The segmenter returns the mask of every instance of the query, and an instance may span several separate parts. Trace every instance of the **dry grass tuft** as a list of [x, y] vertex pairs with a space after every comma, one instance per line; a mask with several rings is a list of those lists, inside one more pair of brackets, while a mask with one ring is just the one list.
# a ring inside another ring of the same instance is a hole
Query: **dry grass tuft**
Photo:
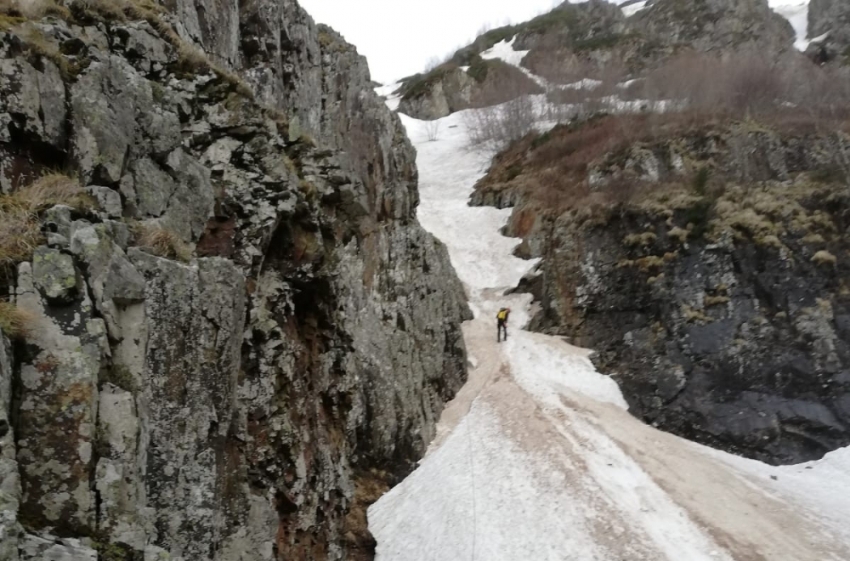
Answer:
[[10, 194], [0, 195], [0, 266], [8, 267], [29, 259], [34, 249], [44, 241], [40, 228], [39, 214], [55, 205], [65, 205], [80, 211], [88, 211], [96, 208], [96, 202], [83, 190], [75, 179], [58, 173], [52, 173], [44, 176], [30, 185]]
[[820, 250], [812, 257], [811, 261], [817, 265], [828, 265], [835, 266], [837, 263], [837, 257], [828, 251], [824, 250]]
[[704, 298], [704, 305], [706, 308], [709, 307], [725, 304], [729, 302], [730, 298], [726, 296], [716, 296], [706, 295]]
[[639, 246], [642, 247], [646, 247], [650, 246], [656, 242], [657, 238], [656, 234], [652, 232], [646, 232], [639, 234], [630, 234], [625, 237], [623, 241], [624, 245], [631, 247]]
[[681, 310], [684, 318], [688, 323], [710, 323], [713, 321], [711, 317], [707, 316], [703, 311], [693, 308], [687, 305], [683, 305]]
[[76, 179], [63, 174], [54, 172], [45, 175], [30, 185], [10, 194], [0, 198], [0, 209], [17, 206], [35, 214], [56, 205], [66, 205], [81, 211], [88, 211], [96, 208], [96, 201], [82, 189], [79, 183]]
[[667, 234], [668, 237], [672, 239], [677, 240], [679, 244], [686, 244], [687, 240], [690, 235], [690, 231], [676, 226], [671, 229]]
[[[237, 74], [212, 62], [204, 51], [197, 47], [184, 42], [178, 36], [176, 46], [178, 51], [179, 63], [184, 70], [193, 72], [206, 71], [214, 73], [217, 77], [232, 86], [236, 92], [240, 95], [250, 99], [254, 98], [254, 92], [247, 83]], [[172, 44], [176, 41], [172, 39]]]
[[0, 301], [0, 331], [11, 339], [21, 339], [28, 336], [35, 321], [35, 316], [29, 312], [18, 307], [8, 302]]
[[55, 16], [64, 19], [69, 19], [71, 15], [70, 11], [63, 5], [59, 4], [54, 0], [0, 0], [0, 14], [4, 14], [10, 16], [22, 19], [39, 19], [46, 16]]
[[156, 224], [148, 223], [137, 223], [132, 228], [136, 244], [143, 250], [155, 255], [169, 259], [173, 259], [188, 263], [192, 256], [192, 249], [177, 234], [170, 230]]

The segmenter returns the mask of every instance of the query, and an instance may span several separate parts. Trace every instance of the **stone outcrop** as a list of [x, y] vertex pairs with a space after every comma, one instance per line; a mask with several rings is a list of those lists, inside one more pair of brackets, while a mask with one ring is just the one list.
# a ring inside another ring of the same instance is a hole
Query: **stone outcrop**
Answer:
[[97, 202], [91, 209], [59, 205], [39, 210], [43, 242], [1, 287], [30, 321], [26, 339], [0, 345], [0, 560], [193, 560], [372, 559], [374, 544], [366, 526], [365, 507], [411, 470], [433, 436], [439, 412], [465, 380], [466, 362], [460, 324], [470, 313], [444, 247], [418, 225], [416, 157], [399, 121], [372, 92], [366, 62], [332, 30], [317, 26], [295, 1], [253, 2], [240, 9], [236, 2], [164, 2], [164, 12], [130, 4], [119, 12], [97, 2], [73, 2], [37, 21], [10, 15], [0, 28], [0, 186], [6, 195], [25, 188], [47, 170], [65, 169]]
[[819, 40], [812, 43], [807, 51], [808, 55], [820, 63], [834, 61], [846, 64], [850, 61], [850, 5], [839, 0], [811, 0], [809, 6], [808, 37]]
[[596, 367], [618, 380], [633, 413], [655, 426], [715, 447], [778, 465], [811, 460], [850, 443], [850, 350], [848, 272], [850, 197], [846, 187], [846, 137], [778, 130], [751, 123], [730, 123], [625, 145], [591, 160], [580, 181], [590, 186], [583, 196], [579, 187], [556, 194], [534, 181], [549, 160], [537, 160], [543, 152], [551, 158], [561, 135], [580, 134], [564, 126], [529, 147], [526, 143], [501, 156], [476, 191], [474, 203], [515, 207], [506, 234], [525, 238], [518, 254], [544, 259], [535, 271], [518, 288], [533, 293], [541, 307], [531, 324], [532, 329], [569, 337], [573, 343], [596, 350]]
[[460, 110], [503, 103], [521, 95], [542, 93], [542, 88], [520, 70], [499, 60], [486, 60], [474, 55], [467, 66], [459, 66], [452, 62], [441, 66], [423, 76], [417, 75], [406, 80], [399, 91], [401, 98], [398, 110], [403, 113], [421, 119], [431, 120], [444, 117]]
[[656, 0], [651, 6], [639, 12], [629, 20], [629, 32], [644, 34], [649, 41], [658, 42], [670, 47], [687, 46], [701, 52], [734, 50], [751, 45], [771, 54], [791, 50], [795, 35], [791, 23], [770, 8], [767, 0], [701, 0], [693, 2], [682, 2], [678, 0]]

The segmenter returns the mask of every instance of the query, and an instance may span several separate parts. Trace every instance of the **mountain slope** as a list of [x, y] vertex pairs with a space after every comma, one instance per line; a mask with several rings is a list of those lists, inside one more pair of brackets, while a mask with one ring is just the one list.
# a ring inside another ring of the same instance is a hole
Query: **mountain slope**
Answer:
[[656, 68], [672, 58], [687, 52], [726, 54], [749, 50], [776, 55], [793, 50], [795, 34], [790, 22], [770, 8], [767, 0], [715, 0], [711, 2], [682, 2], [678, 0], [658, 0], [645, 4], [641, 10], [624, 10], [617, 5], [599, 0], [577, 3], [564, 2], [550, 12], [526, 22], [487, 31], [468, 46], [459, 50], [444, 64], [424, 74], [406, 78], [399, 89], [401, 100], [399, 112], [416, 117], [431, 119], [445, 116], [457, 110], [473, 106], [489, 105], [506, 101], [504, 91], [507, 81], [480, 85], [478, 97], [452, 98], [456, 85], [481, 58], [481, 54], [500, 42], [513, 40], [512, 47], [518, 51], [528, 51], [521, 63], [523, 67], [554, 83], [563, 84], [612, 72], [634, 77], [647, 70]]

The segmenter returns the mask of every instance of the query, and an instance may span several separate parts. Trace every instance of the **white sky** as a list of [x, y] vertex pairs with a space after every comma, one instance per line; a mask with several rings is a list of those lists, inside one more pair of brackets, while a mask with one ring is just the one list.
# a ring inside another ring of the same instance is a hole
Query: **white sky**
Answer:
[[317, 22], [327, 24], [339, 31], [368, 58], [373, 79], [383, 82], [389, 82], [422, 70], [431, 58], [446, 55], [474, 39], [483, 25], [490, 24], [494, 27], [507, 23], [524, 21], [561, 3], [561, 0], [300, 0], [301, 4]]

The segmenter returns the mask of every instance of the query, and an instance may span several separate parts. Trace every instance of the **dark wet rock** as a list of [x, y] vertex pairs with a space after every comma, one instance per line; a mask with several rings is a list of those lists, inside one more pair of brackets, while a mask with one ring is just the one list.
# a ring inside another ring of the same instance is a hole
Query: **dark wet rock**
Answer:
[[[806, 462], [850, 443], [846, 395], [850, 391], [847, 268], [849, 195], [841, 178], [827, 179], [840, 155], [840, 140], [833, 135], [801, 135], [734, 125], [693, 130], [669, 139], [622, 148], [600, 156], [587, 167], [586, 180], [600, 190], [624, 177], [647, 186], [639, 197], [601, 206], [575, 207], [553, 212], [535, 197], [533, 150], [522, 144], [500, 156], [472, 199], [479, 204], [511, 197], [516, 203], [506, 234], [523, 238], [523, 256], [543, 258], [534, 277], [523, 282], [542, 307], [530, 323], [533, 329], [568, 337], [576, 344], [596, 350], [595, 364], [618, 381], [633, 413], [655, 426], [715, 447], [775, 464]], [[708, 166], [709, 189], [700, 194], [689, 166]], [[523, 171], [515, 177], [506, 170], [520, 163]]]

